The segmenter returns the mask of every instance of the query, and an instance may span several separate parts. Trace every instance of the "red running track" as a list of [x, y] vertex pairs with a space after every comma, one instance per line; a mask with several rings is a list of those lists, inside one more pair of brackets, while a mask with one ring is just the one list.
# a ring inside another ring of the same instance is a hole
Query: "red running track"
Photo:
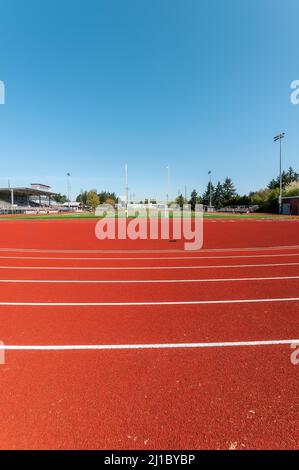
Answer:
[[[172, 243], [166, 240], [110, 240], [100, 241], [94, 236], [96, 223], [95, 219], [67, 220], [1, 220], [1, 248], [13, 248], [69, 250], [140, 250], [144, 249], [173, 250], [183, 249], [183, 241]], [[273, 220], [265, 219], [214, 219], [210, 220], [204, 219], [204, 249], [266, 247], [284, 245], [299, 245], [299, 219], [277, 219]]]
[[[298, 420], [299, 408], [298, 365], [291, 364], [291, 356], [299, 359], [296, 349], [291, 349], [291, 341], [299, 339], [299, 226], [297, 222], [253, 221], [207, 223], [205, 250], [195, 254], [170, 249], [166, 242], [143, 242], [126, 245], [128, 251], [122, 252], [122, 244], [100, 244], [93, 238], [92, 221], [45, 222], [35, 221], [1, 222], [0, 244], [0, 338], [9, 349], [5, 351], [5, 364], [0, 365], [2, 392], [0, 443], [1, 449], [229, 449], [298, 449]], [[116, 347], [140, 345], [135, 349], [100, 349], [102, 345]], [[87, 253], [86, 250], [106, 250], [119, 250], [119, 252]], [[161, 302], [180, 302], [180, 305], [165, 305]], [[156, 345], [156, 349], [142, 349], [148, 345]], [[179, 348], [181, 344], [198, 347]], [[32, 350], [38, 346], [49, 350]], [[130, 305], [139, 301], [146, 305]], [[77, 345], [86, 349], [76, 351]], [[98, 349], [87, 350], [88, 345]], [[80, 305], [64, 305], [70, 302]]]

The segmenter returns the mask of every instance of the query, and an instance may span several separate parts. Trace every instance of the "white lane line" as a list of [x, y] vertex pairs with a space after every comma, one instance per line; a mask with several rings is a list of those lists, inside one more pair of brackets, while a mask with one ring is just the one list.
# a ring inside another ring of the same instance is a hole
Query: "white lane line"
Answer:
[[115, 267], [107, 266], [109, 267], [97, 266], [90, 267], [68, 266], [0, 266], [0, 269], [32, 270], [78, 270], [83, 271], [87, 270], [91, 271], [98, 270], [175, 270], [182, 269], [186, 270], [191, 269], [217, 269], [244, 268], [268, 267], [295, 266], [299, 266], [299, 262], [293, 262], [291, 263], [284, 263], [252, 264], [230, 265], [207, 265], [185, 266], [129, 266]]
[[175, 256], [167, 257], [111, 257], [47, 257], [25, 256], [0, 256], [0, 259], [27, 260], [35, 260], [39, 261], [46, 260], [51, 260], [55, 261], [59, 260], [66, 261], [129, 261], [140, 260], [144, 261], [149, 260], [149, 261], [170, 260], [196, 260], [225, 259], [243, 259], [256, 258], [299, 257], [299, 253], [288, 253], [286, 254], [276, 254], [248, 255], [219, 256], [189, 256], [173, 257]]
[[99, 307], [104, 306], [106, 307], [115, 306], [119, 307], [124, 306], [150, 306], [173, 305], [197, 305], [220, 304], [266, 303], [283, 302], [299, 302], [299, 297], [291, 297], [289, 298], [272, 298], [250, 299], [222, 300], [209, 300], [187, 301], [158, 301], [148, 302], [144, 301], [136, 302], [0, 302], [0, 306], [58, 306], [56, 307], [62, 306], [66, 307], [69, 306], [92, 307], [94, 306]]
[[0, 350], [9, 350], [22, 351], [26, 350], [31, 351], [61, 351], [84, 350], [118, 350], [141, 349], [175, 349], [208, 348], [235, 347], [248, 347], [265, 346], [284, 345], [299, 344], [299, 339], [288, 339], [290, 340], [250, 341], [231, 342], [197, 343], [177, 343], [145, 344], [136, 344], [88, 345], [6, 345], [0, 346]]
[[[87, 250], [73, 249], [67, 250], [59, 249], [19, 248], [0, 248], [0, 252], [7, 252], [30, 253], [83, 253], [81, 254], [88, 253], [95, 254], [99, 253], [102, 254], [111, 253], [115, 254], [142, 253], [185, 253], [186, 255], [186, 250], [180, 249], [166, 249], [158, 250], [160, 249], [144, 250]], [[233, 251], [241, 252], [246, 251], [250, 252], [255, 251], [265, 251], [288, 250], [299, 249], [299, 245], [284, 245], [280, 246], [251, 247], [229, 248], [200, 249], [200, 253], [226, 252], [235, 252]]]
[[157, 279], [149, 280], [36, 280], [32, 279], [28, 280], [16, 279], [0, 279], [0, 283], [16, 283], [43, 284], [121, 284], [139, 284], [166, 283], [197, 283], [220, 282], [228, 282], [251, 281], [257, 281], [294, 280], [299, 279], [299, 276], [280, 276], [276, 277], [264, 277], [230, 278], [219, 278], [197, 279], [178, 279], [156, 280]]

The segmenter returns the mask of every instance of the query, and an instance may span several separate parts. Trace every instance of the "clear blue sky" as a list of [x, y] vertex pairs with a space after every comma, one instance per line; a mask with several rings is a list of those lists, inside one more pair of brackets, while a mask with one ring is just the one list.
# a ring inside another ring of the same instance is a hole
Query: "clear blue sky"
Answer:
[[179, 188], [182, 192], [186, 183], [189, 192], [194, 188], [203, 191], [207, 181], [207, 173], [211, 168], [214, 182], [230, 175], [240, 193], [262, 187], [278, 173], [278, 147], [271, 142], [273, 137], [280, 129], [287, 132], [284, 148], [284, 166], [294, 165], [299, 172], [299, 107], [290, 103], [290, 82], [299, 78], [298, 46], [299, 0], [27, 0], [1, 0], [0, 55], [0, 79], [6, 84], [6, 104], [0, 107], [0, 185], [6, 185], [8, 177], [16, 187], [37, 181], [51, 184], [55, 190], [66, 193], [66, 172], [71, 172], [73, 193], [92, 188], [114, 190], [119, 194], [124, 194], [123, 168], [126, 161], [129, 166], [130, 191], [138, 197], [152, 196], [164, 197], [167, 184], [166, 165], [171, 165], [171, 196], [175, 197]]

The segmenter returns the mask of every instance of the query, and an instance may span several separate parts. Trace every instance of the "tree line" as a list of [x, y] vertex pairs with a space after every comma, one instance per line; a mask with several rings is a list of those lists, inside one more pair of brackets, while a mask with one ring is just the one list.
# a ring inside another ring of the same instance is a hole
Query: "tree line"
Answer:
[[[191, 193], [190, 198], [186, 199], [181, 193], [174, 201], [182, 207], [185, 204], [189, 203], [194, 211], [196, 204], [210, 205], [210, 197], [212, 206], [218, 209], [235, 206], [245, 206], [258, 205], [261, 212], [272, 212], [274, 213], [278, 211], [278, 200], [280, 188], [280, 179], [278, 175], [277, 179], [272, 179], [265, 188], [243, 195], [239, 195], [231, 178], [226, 177], [223, 182], [219, 181], [215, 185], [209, 182], [204, 192], [200, 193], [195, 188]], [[76, 202], [80, 202], [82, 206], [94, 209], [100, 204], [106, 203], [113, 206], [117, 203], [118, 198], [115, 192], [103, 191], [98, 192], [95, 188], [90, 190], [82, 190], [76, 198]], [[286, 171], [282, 171], [282, 187], [284, 196], [299, 196], [299, 174], [291, 167]], [[55, 201], [62, 204], [67, 202], [67, 196], [59, 194], [53, 197]], [[152, 199], [151, 202], [156, 202]]]
[[[201, 195], [195, 188], [191, 193], [189, 201], [181, 194], [177, 197], [175, 202], [181, 206], [187, 203], [191, 205], [193, 211], [196, 204], [203, 204], [207, 206], [211, 205], [217, 209], [236, 206], [251, 206], [255, 205], [259, 206], [259, 211], [264, 212], [278, 212], [278, 201], [280, 189], [280, 176], [270, 181], [266, 188], [243, 195], [238, 194], [233, 182], [231, 178], [227, 177], [223, 182], [218, 181], [216, 185], [209, 182], [205, 190]], [[299, 196], [299, 174], [291, 167], [286, 171], [282, 171], [282, 182], [283, 196]]]
[[85, 191], [81, 191], [81, 193], [77, 196], [76, 201], [76, 202], [80, 202], [83, 206], [87, 206], [91, 208], [91, 209], [95, 209], [98, 205], [106, 203], [107, 204], [109, 204], [113, 206], [116, 204], [118, 198], [117, 197], [115, 192], [103, 191], [99, 192], [98, 193], [96, 189], [91, 189], [93, 190]]
[[[76, 202], [81, 203], [83, 207], [88, 207], [94, 209], [100, 204], [106, 203], [114, 206], [118, 199], [115, 192], [104, 191], [98, 192], [95, 188], [90, 190], [82, 190], [76, 198]], [[68, 202], [67, 196], [59, 193], [54, 196], [53, 198], [56, 203], [61, 204]]]

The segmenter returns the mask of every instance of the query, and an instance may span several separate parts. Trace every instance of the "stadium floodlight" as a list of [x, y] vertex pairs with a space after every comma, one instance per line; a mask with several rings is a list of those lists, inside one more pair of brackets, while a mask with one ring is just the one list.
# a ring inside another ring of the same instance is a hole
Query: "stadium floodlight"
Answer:
[[285, 133], [284, 132], [280, 134], [278, 134], [278, 135], [274, 137], [274, 141], [277, 141], [283, 139], [285, 137]]
[[280, 156], [279, 175], [280, 186], [279, 199], [279, 214], [283, 213], [282, 212], [282, 140], [285, 136], [285, 132], [282, 132], [274, 137], [274, 142], [280, 141]]

